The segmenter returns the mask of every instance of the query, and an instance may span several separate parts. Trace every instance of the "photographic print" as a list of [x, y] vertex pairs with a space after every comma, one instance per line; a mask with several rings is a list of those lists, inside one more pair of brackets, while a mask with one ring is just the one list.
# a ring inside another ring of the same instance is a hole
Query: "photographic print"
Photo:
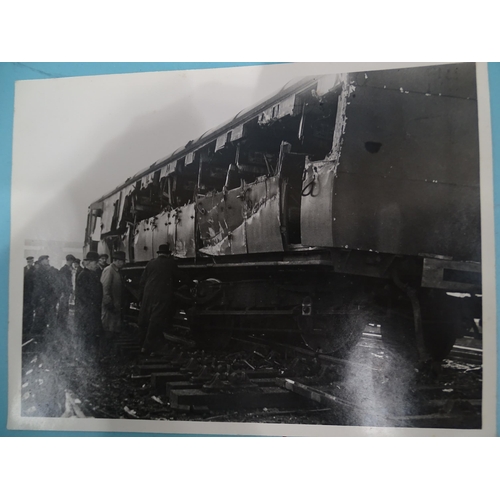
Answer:
[[486, 65], [473, 63], [393, 64], [300, 63], [198, 70], [21, 81], [16, 83], [13, 156], [9, 345], [9, 428], [215, 434], [320, 435], [491, 435], [495, 433], [496, 322], [494, 273], [482, 270], [494, 269], [491, 137]]

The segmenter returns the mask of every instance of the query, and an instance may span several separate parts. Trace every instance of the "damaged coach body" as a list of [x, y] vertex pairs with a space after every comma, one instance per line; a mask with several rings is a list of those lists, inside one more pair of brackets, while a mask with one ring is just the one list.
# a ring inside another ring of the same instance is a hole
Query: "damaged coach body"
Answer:
[[312, 77], [289, 83], [280, 91], [154, 164], [90, 206], [84, 250], [127, 252], [129, 285], [133, 288], [146, 262], [155, 257], [160, 244], [169, 243], [184, 272], [197, 282], [187, 312], [192, 329], [208, 340], [239, 331], [254, 332], [280, 339], [296, 336], [311, 348], [320, 352], [341, 353], [358, 340], [368, 322], [381, 325], [382, 336], [403, 345], [423, 359], [441, 359], [448, 353], [457, 337], [479, 331], [481, 316], [481, 256], [478, 125], [475, 64], [446, 65]]

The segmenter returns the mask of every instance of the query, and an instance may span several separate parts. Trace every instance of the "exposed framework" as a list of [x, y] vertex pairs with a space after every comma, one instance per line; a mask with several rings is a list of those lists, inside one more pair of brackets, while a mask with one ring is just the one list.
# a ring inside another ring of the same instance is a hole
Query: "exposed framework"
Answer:
[[[188, 222], [197, 205], [202, 241], [207, 253], [214, 253], [210, 248], [216, 245], [209, 234], [203, 234], [203, 217], [209, 205], [214, 205], [217, 192], [229, 198], [240, 196], [233, 190], [267, 177], [275, 177], [284, 170], [289, 169], [290, 201], [295, 198], [295, 207], [289, 208], [294, 214], [290, 220], [290, 243], [300, 243], [300, 206], [302, 175], [301, 170], [294, 178], [293, 163], [303, 163], [306, 156], [313, 160], [324, 159], [331, 151], [341, 80], [339, 74], [321, 77], [313, 77], [292, 82], [275, 95], [240, 113], [231, 120], [205, 134], [144, 170], [90, 206], [85, 243], [88, 248], [95, 247], [98, 241], [107, 242], [108, 250], [121, 248], [126, 251], [130, 260], [141, 261], [151, 258], [158, 243], [148, 242], [147, 232], [162, 225], [171, 226], [156, 237], [173, 243], [177, 257], [193, 257], [195, 241], [183, 242], [178, 232], [191, 233]], [[146, 243], [134, 252], [134, 241], [144, 238]], [[289, 154], [292, 150], [297, 157], [292, 158]]]

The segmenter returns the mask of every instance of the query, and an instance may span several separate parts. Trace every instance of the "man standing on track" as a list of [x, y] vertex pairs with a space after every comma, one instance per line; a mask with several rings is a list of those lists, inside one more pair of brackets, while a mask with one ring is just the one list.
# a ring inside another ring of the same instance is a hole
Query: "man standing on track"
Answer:
[[112, 264], [106, 267], [102, 273], [101, 277], [101, 281], [103, 289], [102, 316], [103, 333], [100, 348], [102, 357], [113, 356], [114, 344], [122, 328], [122, 302], [124, 289], [122, 277], [120, 271], [124, 265], [126, 259], [125, 252], [117, 251], [113, 253], [113, 260]]
[[27, 257], [27, 264], [24, 268], [24, 277], [23, 300], [23, 342], [27, 340], [27, 336], [30, 332], [32, 327], [34, 310], [33, 305], [34, 278], [35, 266], [33, 262], [35, 258], [31, 257]]
[[75, 259], [74, 255], [66, 255], [66, 264], [59, 270], [59, 274], [61, 286], [61, 294], [59, 299], [58, 318], [58, 325], [61, 330], [67, 332], [68, 330], [69, 304], [70, 298], [73, 291], [72, 275], [73, 277], [72, 268]]
[[33, 273], [33, 284], [32, 303], [34, 311], [34, 316], [31, 331], [31, 336], [45, 338], [48, 332], [55, 334], [56, 324], [56, 316], [57, 306], [61, 291], [59, 275], [58, 271], [50, 265], [49, 255], [43, 255], [39, 257]]
[[101, 311], [101, 307], [103, 295], [102, 286], [97, 271], [99, 255], [95, 252], [88, 252], [84, 261], [85, 267], [76, 278], [75, 299], [75, 320], [79, 345], [83, 350], [83, 356], [89, 360], [95, 358], [97, 351], [98, 342], [102, 334]]
[[180, 275], [168, 244], [159, 245], [158, 256], [147, 264], [140, 281], [141, 293], [141, 306], [139, 316], [139, 329], [142, 348], [141, 352], [149, 354], [161, 347], [164, 342], [163, 331], [170, 328], [175, 310], [174, 305], [174, 286]]

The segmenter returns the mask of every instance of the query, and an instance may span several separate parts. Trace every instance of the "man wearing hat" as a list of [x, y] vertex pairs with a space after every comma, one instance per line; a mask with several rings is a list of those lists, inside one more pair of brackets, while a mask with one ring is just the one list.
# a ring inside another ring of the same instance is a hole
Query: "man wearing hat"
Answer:
[[30, 256], [26, 258], [27, 264], [24, 268], [24, 274], [26, 274], [29, 270], [34, 268], [34, 257]]
[[125, 252], [119, 251], [115, 251], [112, 256], [113, 260], [112, 264], [105, 268], [101, 276], [101, 282], [103, 289], [103, 293], [102, 312], [101, 316], [103, 328], [103, 335], [101, 339], [101, 356], [107, 357], [112, 355], [114, 342], [120, 333], [122, 326], [122, 300], [124, 288], [123, 283], [123, 279], [120, 271], [124, 265], [126, 259]]
[[168, 244], [159, 245], [158, 256], [147, 264], [140, 281], [141, 293], [141, 306], [139, 316], [139, 328], [143, 353], [152, 353], [164, 343], [163, 331], [169, 329], [175, 311], [174, 304], [174, 286], [180, 275]]
[[75, 320], [77, 331], [81, 346], [83, 349], [83, 355], [92, 358], [96, 356], [98, 343], [99, 339], [102, 334], [101, 313], [101, 307], [103, 294], [102, 290], [102, 286], [97, 273], [99, 254], [96, 252], [89, 251], [84, 259], [85, 267], [77, 277], [75, 291]]
[[83, 268], [81, 265], [81, 260], [77, 258], [76, 257], [74, 262], [73, 262], [71, 271], [72, 273], [72, 292], [70, 298], [70, 304], [73, 305], [75, 304], [75, 297], [76, 281], [79, 275], [83, 270]]
[[59, 270], [59, 274], [61, 285], [61, 295], [59, 300], [58, 317], [58, 325], [62, 330], [67, 331], [68, 327], [69, 305], [69, 301], [73, 290], [72, 275], [73, 277], [72, 266], [76, 259], [73, 255], [70, 254], [66, 256], [66, 264]]

